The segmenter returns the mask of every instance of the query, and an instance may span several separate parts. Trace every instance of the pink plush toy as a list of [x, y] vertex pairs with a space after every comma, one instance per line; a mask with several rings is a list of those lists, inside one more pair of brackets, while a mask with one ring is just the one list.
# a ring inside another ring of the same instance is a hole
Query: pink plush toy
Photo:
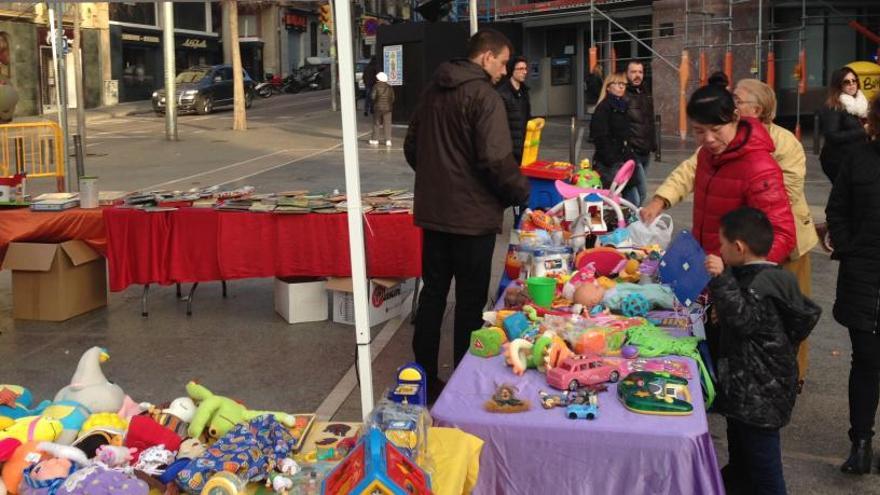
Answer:
[[127, 466], [133, 459], [137, 449], [132, 447], [128, 447], [108, 445], [101, 445], [96, 452], [96, 459], [108, 467], [120, 467]]

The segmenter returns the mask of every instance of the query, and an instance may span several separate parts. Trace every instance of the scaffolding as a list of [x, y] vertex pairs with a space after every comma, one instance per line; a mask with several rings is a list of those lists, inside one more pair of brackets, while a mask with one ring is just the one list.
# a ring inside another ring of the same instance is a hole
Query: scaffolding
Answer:
[[[684, 116], [684, 105], [689, 88], [707, 83], [710, 70], [709, 53], [719, 50], [723, 52], [722, 70], [730, 82], [734, 81], [734, 51], [738, 52], [742, 62], [741, 47], [750, 47], [754, 49], [749, 71], [753, 77], [764, 81], [777, 91], [779, 82], [778, 67], [793, 64], [791, 75], [795, 80], [794, 91], [796, 121], [795, 134], [801, 138], [802, 100], [808, 89], [807, 52], [807, 32], [810, 21], [834, 19], [847, 20], [847, 25], [873, 43], [877, 43], [880, 56], [880, 37], [860, 23], [863, 17], [879, 17], [880, 11], [867, 7], [855, 7], [856, 11], [848, 13], [824, 0], [810, 0], [809, 6], [823, 9], [822, 15], [808, 15], [808, 0], [791, 0], [781, 7], [800, 10], [799, 24], [778, 26], [773, 14], [780, 5], [771, 5], [763, 0], [727, 0], [726, 5], [716, 3], [713, 11], [707, 10], [707, 0], [683, 0], [683, 17], [669, 26], [675, 34], [654, 35], [654, 26], [643, 28], [625, 28], [621, 19], [616, 19], [616, 8], [639, 4], [638, 0], [563, 0], [533, 3], [487, 0], [481, 2], [480, 19], [502, 21], [546, 20], [576, 16], [588, 16], [590, 28], [587, 70], [592, 71], [597, 64], [603, 65], [607, 72], [617, 70], [618, 64], [632, 60], [644, 60], [637, 52], [630, 57], [618, 57], [616, 47], [623, 37], [644, 48], [658, 61], [674, 70], [679, 75], [679, 135], [684, 140], [686, 135], [686, 120]], [[752, 7], [757, 15], [757, 23], [745, 28], [735, 26], [735, 11], [744, 7]], [[664, 54], [653, 46], [656, 39], [667, 40], [681, 38], [681, 52]], [[603, 39], [598, 39], [594, 23], [604, 20], [608, 25]], [[780, 52], [794, 52], [784, 57], [776, 56]], [[769, 8], [770, 16], [765, 20], [765, 8]], [[466, 4], [465, 0], [456, 0], [456, 4]]]

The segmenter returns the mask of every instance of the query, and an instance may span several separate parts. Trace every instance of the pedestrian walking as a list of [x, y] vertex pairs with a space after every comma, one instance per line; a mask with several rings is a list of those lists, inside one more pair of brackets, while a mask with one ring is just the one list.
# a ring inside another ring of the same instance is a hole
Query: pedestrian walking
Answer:
[[751, 207], [743, 207], [727, 213], [720, 220], [720, 255], [707, 255], [705, 266], [712, 278], [709, 284], [710, 316], [706, 330], [719, 343], [714, 358], [716, 363], [718, 394], [714, 408], [727, 419], [728, 464], [721, 470], [727, 494], [786, 495], [781, 450], [780, 429], [789, 423], [797, 395], [797, 374], [796, 349], [816, 325], [822, 310], [800, 292], [795, 277], [767, 259], [774, 239], [774, 227], [762, 211]]
[[377, 58], [374, 54], [362, 72], [362, 79], [364, 83], [365, 93], [364, 116], [368, 116], [373, 111], [372, 106], [372, 101], [371, 97], [373, 86], [374, 86], [379, 69]]
[[593, 113], [595, 107], [598, 103], [603, 88], [604, 78], [602, 65], [596, 64], [586, 78], [585, 85], [585, 102], [588, 107], [588, 113]]
[[640, 61], [630, 61], [627, 66], [626, 75], [628, 83], [626, 89], [625, 98], [627, 102], [627, 111], [630, 122], [630, 136], [629, 143], [635, 155], [637, 166], [632, 179], [636, 185], [640, 198], [645, 199], [647, 195], [647, 170], [650, 164], [650, 153], [654, 152], [657, 148], [655, 132], [653, 99], [644, 81], [644, 64]]
[[[776, 115], [777, 101], [774, 91], [767, 84], [755, 79], [743, 79], [736, 83], [733, 94], [736, 107], [742, 117], [756, 118], [762, 122], [773, 143], [774, 149], [772, 156], [781, 169], [784, 183], [790, 202], [796, 230], [796, 246], [782, 266], [795, 274], [801, 293], [811, 297], [811, 261], [809, 253], [819, 240], [805, 194], [806, 160], [803, 146], [791, 132], [773, 122]], [[665, 209], [679, 203], [693, 191], [698, 152], [691, 156], [672, 171], [641, 212], [644, 222], [650, 222]], [[799, 389], [803, 386], [808, 366], [809, 340], [804, 340], [800, 345], [798, 353]], [[715, 85], [724, 88], [729, 84], [722, 72], [709, 78], [710, 82], [716, 77]]]
[[383, 71], [376, 74], [376, 82], [373, 87], [370, 96], [372, 102], [373, 114], [373, 121], [372, 136], [370, 144], [375, 146], [379, 144], [379, 138], [380, 128], [384, 127], [384, 131], [385, 145], [389, 148], [392, 144], [391, 140], [392, 122], [392, 112], [395, 99], [395, 93], [393, 88], [387, 83], [388, 77]]
[[872, 438], [880, 391], [880, 317], [877, 310], [880, 305], [880, 183], [880, 99], [875, 99], [868, 113], [870, 142], [851, 145], [853, 149], [847, 154], [834, 181], [826, 209], [826, 217], [833, 251], [831, 257], [839, 262], [836, 293], [833, 314], [836, 321], [848, 329], [852, 347], [852, 358], [848, 385], [850, 420], [849, 438], [852, 443], [849, 457], [841, 467], [842, 472], [854, 474], [868, 474], [872, 468]]
[[425, 370], [428, 380], [429, 402], [438, 398], [444, 384], [439, 377], [438, 357], [441, 327], [451, 282], [455, 278], [455, 304], [453, 358], [456, 366], [467, 351], [471, 332], [482, 327], [482, 313], [487, 300], [496, 235], [501, 233], [504, 210], [509, 206], [527, 204], [530, 184], [521, 174], [513, 152], [504, 104], [494, 87], [505, 74], [512, 47], [508, 39], [497, 31], [484, 29], [471, 36], [466, 59], [457, 59], [440, 65], [425, 90], [411, 120], [404, 145], [405, 158], [415, 172], [414, 222], [423, 229], [422, 272], [424, 286], [421, 292], [412, 345], [416, 360]]
[[513, 154], [517, 163], [521, 164], [524, 146], [524, 140], [526, 132], [526, 127], [531, 117], [531, 110], [528, 86], [525, 83], [528, 72], [528, 63], [524, 57], [515, 57], [509, 78], [501, 82], [498, 87], [498, 92], [504, 102], [513, 149]]
[[[613, 73], [608, 76], [602, 89], [590, 123], [590, 136], [595, 145], [595, 153], [593, 157], [593, 167], [600, 175], [604, 187], [609, 188], [618, 172], [624, 163], [631, 159], [635, 159], [635, 155], [629, 143], [631, 135], [631, 127], [628, 119], [627, 102], [624, 98], [627, 82], [625, 75], [621, 73]], [[623, 191], [623, 197], [635, 205], [640, 205], [643, 199], [639, 194], [634, 175]]]
[[820, 154], [820, 161], [824, 172], [833, 185], [839, 171], [840, 165], [847, 160], [851, 151], [855, 149], [853, 145], [864, 143], [867, 139], [865, 128], [868, 109], [868, 102], [861, 90], [858, 76], [851, 68], [843, 67], [833, 72], [831, 78], [826, 100], [820, 114], [820, 121], [822, 133], [825, 142]]

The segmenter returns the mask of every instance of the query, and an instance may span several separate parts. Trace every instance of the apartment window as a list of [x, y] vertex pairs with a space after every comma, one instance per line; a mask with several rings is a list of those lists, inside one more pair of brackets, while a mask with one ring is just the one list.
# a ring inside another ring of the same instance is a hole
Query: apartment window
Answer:
[[660, 38], [670, 37], [674, 37], [674, 24], [670, 22], [668, 23], [661, 23], [659, 26], [659, 34], [658, 32]]
[[239, 14], [238, 19], [239, 37], [258, 37], [257, 15], [251, 14]]
[[143, 3], [127, 2], [123, 3], [111, 2], [109, 5], [109, 17], [111, 21], [156, 26], [156, 7], [154, 3]]
[[206, 20], [206, 13], [205, 4], [201, 2], [175, 2], [173, 6], [175, 29], [183, 29], [197, 31], [207, 31]]

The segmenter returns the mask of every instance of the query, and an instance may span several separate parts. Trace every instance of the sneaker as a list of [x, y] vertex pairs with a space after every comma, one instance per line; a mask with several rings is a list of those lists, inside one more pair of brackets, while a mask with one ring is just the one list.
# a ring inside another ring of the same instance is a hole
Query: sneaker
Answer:
[[369, 140], [369, 144], [372, 146], [378, 146], [379, 143], [378, 140]]
[[385, 143], [386, 147], [390, 147], [392, 146], [392, 142], [389, 140], [388, 139]]

